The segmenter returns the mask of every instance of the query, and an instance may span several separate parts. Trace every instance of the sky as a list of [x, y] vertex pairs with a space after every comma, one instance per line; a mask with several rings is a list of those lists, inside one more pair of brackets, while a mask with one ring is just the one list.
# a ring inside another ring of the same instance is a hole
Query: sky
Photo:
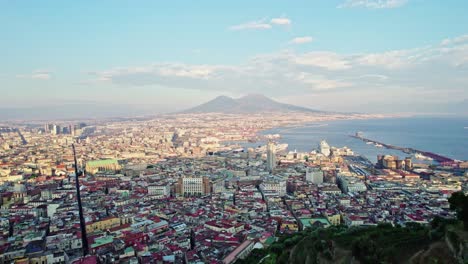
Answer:
[[82, 103], [139, 108], [152, 112], [170, 112], [188, 108], [222, 95], [237, 97], [252, 93], [263, 94], [282, 102], [323, 110], [380, 113], [435, 113], [457, 111], [457, 106], [466, 107], [468, 100], [468, 0], [288, 0], [184, 1], [176, 0], [166, 1], [132, 0], [28, 1], [0, 0], [0, 108], [21, 108], [53, 106]]

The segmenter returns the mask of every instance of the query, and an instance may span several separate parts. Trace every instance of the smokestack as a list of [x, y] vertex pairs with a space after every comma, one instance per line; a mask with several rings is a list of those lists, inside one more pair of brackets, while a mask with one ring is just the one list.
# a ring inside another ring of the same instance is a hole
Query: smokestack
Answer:
[[80, 191], [79, 176], [78, 168], [77, 163], [76, 153], [74, 144], [72, 144], [73, 153], [74, 157], [75, 179], [78, 205], [80, 222], [81, 234], [82, 241], [83, 257], [86, 257], [88, 254], [88, 243], [86, 231], [86, 227], [82, 208]]

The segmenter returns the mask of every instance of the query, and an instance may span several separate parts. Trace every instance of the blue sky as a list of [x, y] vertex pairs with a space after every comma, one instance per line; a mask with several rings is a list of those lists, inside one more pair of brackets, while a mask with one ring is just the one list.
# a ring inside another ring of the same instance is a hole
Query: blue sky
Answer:
[[393, 107], [402, 112], [438, 112], [443, 104], [456, 103], [468, 98], [468, 5], [467, 1], [406, 0], [273, 1], [99, 1], [0, 1], [0, 92], [4, 95], [0, 99], [0, 107], [40, 106], [46, 104], [59, 104], [78, 101], [153, 106], [154, 111], [171, 111], [186, 108], [220, 95], [240, 96], [252, 92], [261, 93], [282, 101], [325, 110], [387, 112]]

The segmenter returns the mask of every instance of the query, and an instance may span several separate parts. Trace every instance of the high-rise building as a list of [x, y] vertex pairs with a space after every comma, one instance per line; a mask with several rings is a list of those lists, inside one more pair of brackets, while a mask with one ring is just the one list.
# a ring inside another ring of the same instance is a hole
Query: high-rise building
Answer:
[[51, 132], [52, 134], [57, 135], [61, 133], [61, 127], [59, 125], [55, 124], [54, 124]]
[[323, 139], [320, 143], [320, 153], [328, 157], [331, 153], [329, 144], [324, 140]]
[[324, 174], [322, 170], [319, 168], [308, 167], [306, 171], [306, 181], [309, 182], [316, 184], [316, 185], [324, 183], [323, 182]]
[[49, 123], [48, 123], [44, 125], [44, 129], [45, 133], [52, 133], [53, 129], [54, 129], [54, 125]]
[[276, 155], [275, 157], [276, 152], [276, 148], [273, 142], [268, 142], [267, 147], [267, 168], [270, 172], [274, 170], [276, 166]]

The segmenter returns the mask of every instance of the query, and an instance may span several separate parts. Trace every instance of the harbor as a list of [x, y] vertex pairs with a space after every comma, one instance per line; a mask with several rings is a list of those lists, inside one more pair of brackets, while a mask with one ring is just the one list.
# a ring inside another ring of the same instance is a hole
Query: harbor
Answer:
[[350, 135], [350, 137], [358, 139], [364, 141], [364, 142], [374, 144], [375, 146], [382, 147], [389, 149], [398, 150], [408, 154], [414, 154], [421, 155], [428, 158], [432, 159], [442, 164], [451, 164], [455, 163], [455, 160], [451, 158], [431, 152], [429, 152], [413, 148], [396, 146], [388, 144], [374, 140], [363, 137], [361, 133], [359, 132], [358, 132], [354, 135]]

